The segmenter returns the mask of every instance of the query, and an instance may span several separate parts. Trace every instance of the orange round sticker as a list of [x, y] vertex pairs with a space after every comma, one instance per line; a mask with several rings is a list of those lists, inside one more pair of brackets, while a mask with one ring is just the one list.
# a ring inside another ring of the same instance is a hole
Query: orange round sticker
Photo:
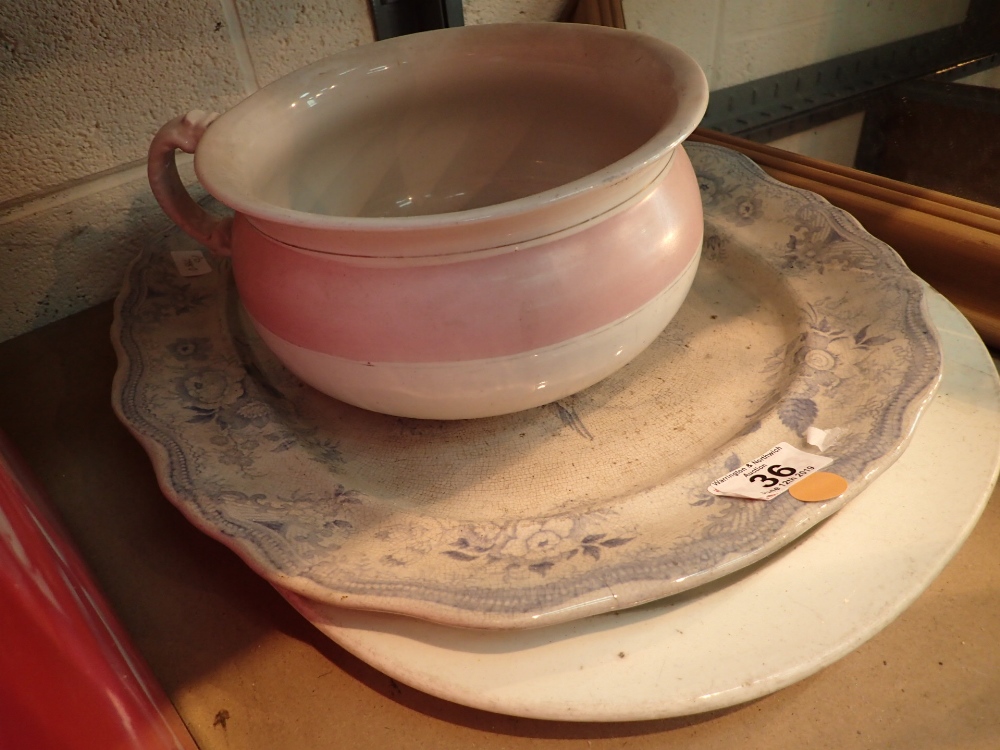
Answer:
[[848, 482], [841, 476], [828, 472], [816, 472], [791, 485], [788, 490], [789, 494], [796, 499], [805, 502], [820, 502], [833, 499], [841, 495], [848, 488]]

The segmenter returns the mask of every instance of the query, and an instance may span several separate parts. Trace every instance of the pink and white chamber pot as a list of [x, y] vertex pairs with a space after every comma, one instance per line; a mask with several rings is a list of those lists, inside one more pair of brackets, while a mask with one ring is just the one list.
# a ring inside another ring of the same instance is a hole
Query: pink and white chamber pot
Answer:
[[[230, 256], [240, 299], [266, 345], [300, 379], [334, 398], [377, 412], [416, 418], [461, 419], [510, 413], [552, 402], [600, 381], [642, 352], [670, 322], [690, 288], [700, 257], [703, 221], [697, 180], [680, 144], [698, 124], [707, 106], [708, 88], [700, 67], [681, 50], [643, 34], [575, 23], [464, 26], [405, 36], [352, 49], [289, 74], [257, 92], [220, 117], [194, 112], [165, 124], [149, 148], [149, 181], [164, 210], [179, 226], [216, 253]], [[195, 155], [195, 169], [202, 186], [236, 213], [226, 220], [209, 215], [185, 192], [173, 161], [176, 148]]]

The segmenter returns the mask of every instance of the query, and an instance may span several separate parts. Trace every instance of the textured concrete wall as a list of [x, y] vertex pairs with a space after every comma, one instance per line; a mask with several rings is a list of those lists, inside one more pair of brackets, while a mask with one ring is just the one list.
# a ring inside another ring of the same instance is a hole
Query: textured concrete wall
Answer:
[[[151, 197], [145, 177], [145, 152], [154, 133], [164, 122], [193, 108], [225, 111], [254, 90], [297, 68], [338, 51], [373, 41], [374, 34], [367, 0], [33, 0], [29, 2], [0, 2], [0, 303], [0, 341], [112, 297], [118, 290], [125, 266], [146, 239], [171, 226]], [[554, 20], [563, 8], [563, 0], [465, 0], [466, 23]], [[194, 181], [187, 158], [187, 182]]]
[[463, 7], [464, 20], [467, 25], [478, 24], [512, 22], [548, 21], [557, 19], [567, 4], [567, 0], [464, 0]]
[[0, 4], [0, 336], [2, 340], [109, 298], [117, 292], [124, 268], [143, 241], [170, 226], [150, 194], [145, 177], [145, 152], [154, 133], [166, 120], [194, 108], [225, 111], [268, 80], [322, 56], [372, 40], [373, 33], [365, 0], [351, 0], [317, 3], [282, 0], [35, 0]]

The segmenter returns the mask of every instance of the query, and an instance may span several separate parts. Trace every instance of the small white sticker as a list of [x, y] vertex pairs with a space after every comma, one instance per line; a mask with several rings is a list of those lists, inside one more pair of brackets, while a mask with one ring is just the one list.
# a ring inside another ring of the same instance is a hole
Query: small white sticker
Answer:
[[834, 428], [830, 430], [824, 430], [811, 426], [806, 429], [805, 438], [806, 442], [821, 452], [833, 446], [842, 435], [844, 431], [840, 428]]
[[204, 275], [212, 272], [212, 268], [200, 250], [173, 250], [171, 254], [179, 274], [185, 277], [190, 277]]
[[834, 459], [805, 452], [782, 442], [761, 456], [714, 481], [709, 485], [708, 490], [713, 494], [759, 500], [769, 500], [787, 490], [789, 486], [809, 475], [829, 465]]

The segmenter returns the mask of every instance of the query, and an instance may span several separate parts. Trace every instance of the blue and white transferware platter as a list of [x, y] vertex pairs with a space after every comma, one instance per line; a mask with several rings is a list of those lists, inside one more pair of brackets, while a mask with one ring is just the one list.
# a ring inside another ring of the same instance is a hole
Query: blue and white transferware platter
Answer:
[[[267, 352], [242, 313], [227, 262], [211, 258], [212, 272], [196, 277], [180, 276], [170, 253], [194, 247], [178, 232], [145, 251], [133, 262], [117, 304], [113, 337], [120, 361], [112, 395], [117, 414], [147, 449], [166, 495], [195, 525], [230, 547], [269, 581], [318, 602], [405, 614], [451, 625], [518, 629], [553, 624], [655, 600], [716, 579], [766, 557], [839, 509], [900, 455], [940, 378], [941, 350], [927, 314], [921, 285], [894, 252], [817, 195], [777, 183], [741, 155], [710, 145], [686, 144], [702, 187], [706, 227], [702, 261], [692, 291], [675, 319], [648, 350], [618, 373], [574, 397], [511, 416], [456, 422], [416, 421], [371, 413], [331, 400], [297, 381]], [[837, 432], [823, 454], [835, 459], [829, 469], [850, 480], [848, 492], [831, 502], [802, 504], [785, 493], [767, 502], [713, 496], [707, 484], [782, 442], [815, 452], [803, 439], [809, 426]]]

